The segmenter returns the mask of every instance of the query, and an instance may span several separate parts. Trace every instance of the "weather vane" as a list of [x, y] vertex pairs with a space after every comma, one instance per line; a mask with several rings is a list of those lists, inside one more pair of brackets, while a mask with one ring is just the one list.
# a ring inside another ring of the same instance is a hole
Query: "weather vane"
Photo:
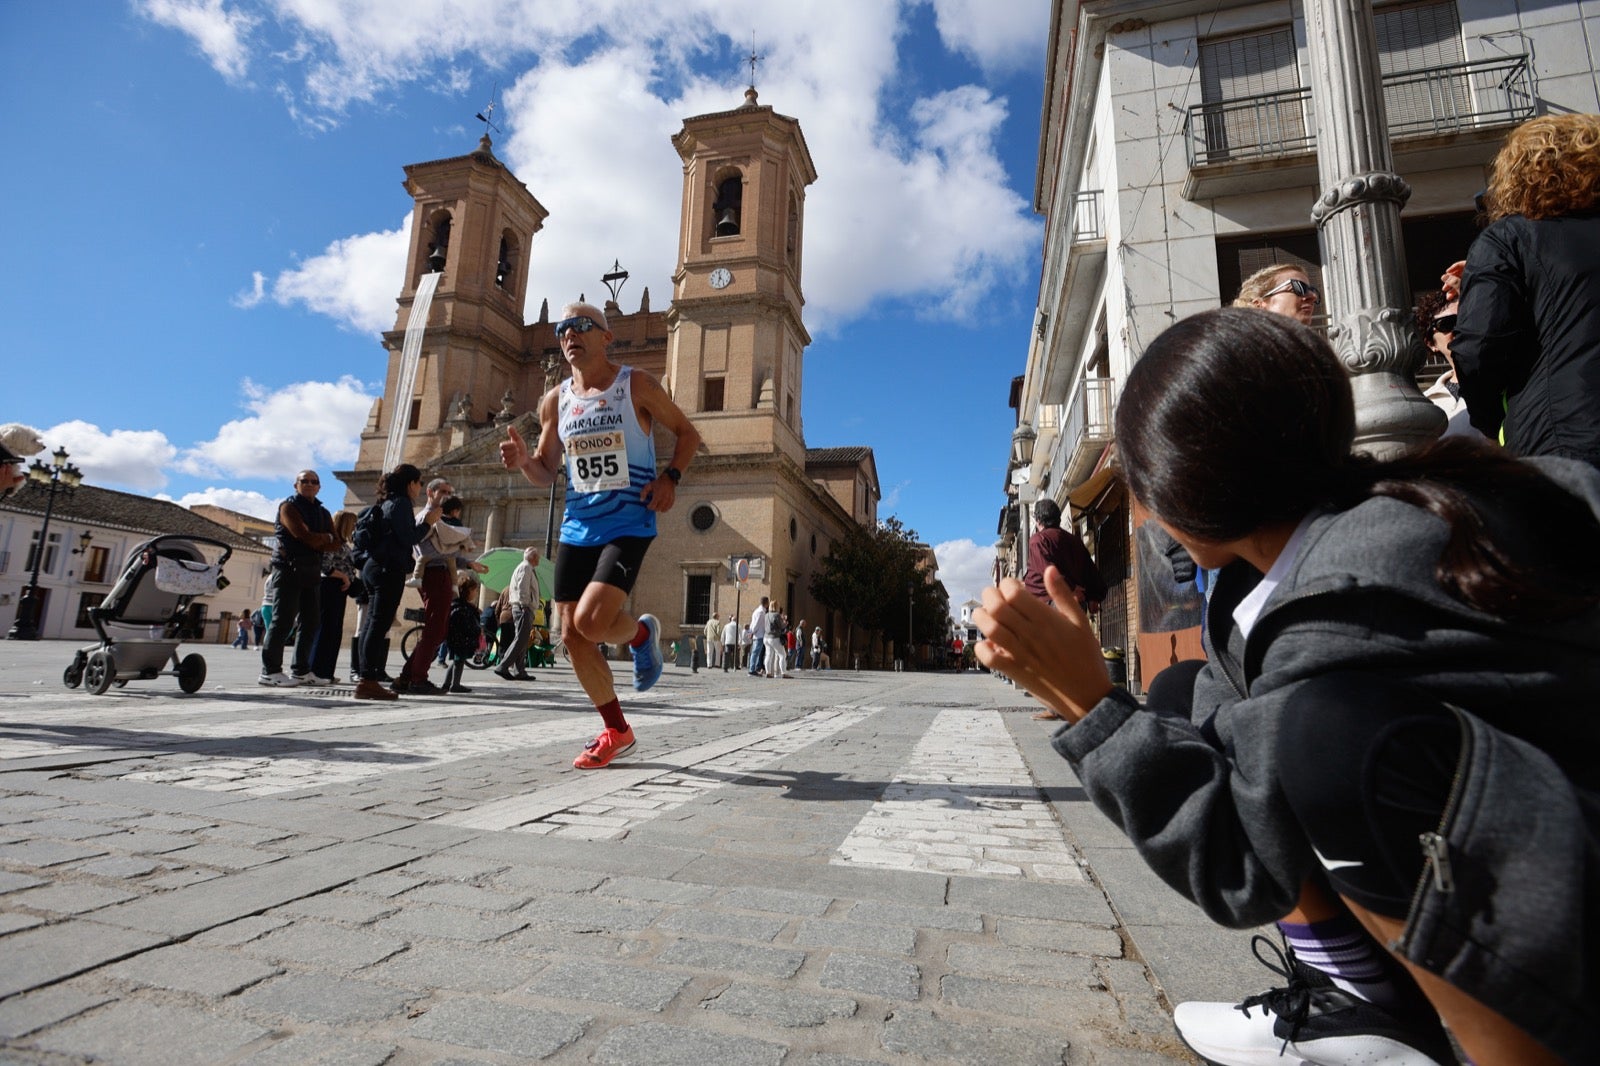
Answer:
[[747, 60], [750, 66], [750, 89], [754, 91], [755, 87], [757, 66], [760, 61], [764, 60], [764, 56], [758, 55], [755, 50], [755, 31], [752, 31], [752, 48]]
[[498, 83], [496, 82], [492, 91], [490, 100], [483, 110], [475, 115], [477, 119], [485, 123], [486, 132], [491, 131], [498, 134], [501, 130], [492, 122], [492, 115], [497, 106], [495, 100], [498, 93]]

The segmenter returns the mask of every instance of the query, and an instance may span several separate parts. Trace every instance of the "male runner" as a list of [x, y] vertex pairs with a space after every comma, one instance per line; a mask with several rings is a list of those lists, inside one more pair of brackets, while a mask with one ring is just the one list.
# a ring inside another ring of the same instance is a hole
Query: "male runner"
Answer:
[[[578, 769], [602, 768], [634, 747], [635, 736], [623, 715], [600, 643], [627, 642], [633, 653], [635, 690], [645, 691], [659, 679], [663, 666], [657, 618], [647, 613], [636, 619], [622, 609], [656, 530], [656, 514], [672, 508], [677, 484], [702, 441], [699, 433], [654, 377], [610, 360], [606, 350], [613, 338], [603, 312], [589, 303], [564, 306], [554, 332], [572, 376], [545, 394], [539, 405], [540, 435], [532, 453], [513, 426], [500, 446], [503, 466], [521, 471], [533, 486], [550, 487], [566, 452], [568, 487], [554, 570], [554, 600], [562, 625], [562, 640], [579, 681], [601, 716], [605, 727], [573, 762]], [[652, 429], [657, 422], [676, 437], [671, 465], [657, 475]]]

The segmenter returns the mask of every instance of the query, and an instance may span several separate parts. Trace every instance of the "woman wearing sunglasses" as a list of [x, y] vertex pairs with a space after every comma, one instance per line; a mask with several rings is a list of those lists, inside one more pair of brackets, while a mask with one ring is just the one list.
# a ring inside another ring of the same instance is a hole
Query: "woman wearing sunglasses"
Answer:
[[1461, 396], [1456, 367], [1452, 352], [1452, 342], [1457, 320], [1458, 304], [1456, 296], [1448, 291], [1431, 291], [1420, 294], [1414, 313], [1414, 321], [1426, 349], [1444, 358], [1449, 368], [1424, 391], [1424, 396], [1441, 409], [1447, 417], [1447, 425], [1441, 436], [1482, 436], [1471, 424], [1466, 404]]
[[1232, 306], [1239, 307], [1254, 307], [1295, 319], [1309, 326], [1319, 304], [1320, 294], [1305, 272], [1295, 265], [1275, 264], [1255, 273], [1245, 280]]

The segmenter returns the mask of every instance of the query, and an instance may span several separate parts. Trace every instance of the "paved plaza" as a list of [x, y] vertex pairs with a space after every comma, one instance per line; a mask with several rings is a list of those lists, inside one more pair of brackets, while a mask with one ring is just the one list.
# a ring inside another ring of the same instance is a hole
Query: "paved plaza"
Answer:
[[357, 703], [350, 688], [271, 690], [255, 686], [259, 654], [208, 645], [205, 687], [185, 697], [172, 677], [133, 681], [97, 697], [61, 683], [74, 644], [0, 642], [0, 1063], [499, 1064], [535, 1062], [648, 1066], [1194, 1063], [1170, 1027], [1170, 1002], [1188, 998], [1236, 999], [1269, 983], [1248, 956], [1248, 933], [1221, 931], [1155, 879], [1086, 798], [1026, 698], [989, 675], [833, 671], [780, 680], [670, 667], [654, 691], [635, 697], [617, 674], [639, 747], [605, 771], [576, 772], [570, 761], [600, 723], [564, 663], [526, 684], [468, 672], [471, 694]]

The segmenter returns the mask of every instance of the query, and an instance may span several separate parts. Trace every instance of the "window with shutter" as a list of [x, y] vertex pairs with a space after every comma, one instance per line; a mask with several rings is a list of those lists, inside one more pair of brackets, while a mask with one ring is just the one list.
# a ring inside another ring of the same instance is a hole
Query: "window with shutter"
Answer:
[[1272, 95], [1299, 88], [1299, 73], [1291, 29], [1285, 27], [1268, 32], [1202, 41], [1199, 54], [1202, 98], [1207, 107], [1205, 134], [1208, 161], [1222, 161], [1231, 153], [1262, 154], [1262, 150], [1289, 150], [1306, 146], [1306, 125], [1302, 99], [1298, 95], [1284, 96]]
[[1462, 65], [1464, 56], [1459, 15], [1453, 0], [1398, 4], [1377, 9], [1374, 18], [1388, 124], [1392, 134], [1421, 133], [1454, 129], [1470, 123], [1474, 111], [1466, 78], [1448, 69]]

